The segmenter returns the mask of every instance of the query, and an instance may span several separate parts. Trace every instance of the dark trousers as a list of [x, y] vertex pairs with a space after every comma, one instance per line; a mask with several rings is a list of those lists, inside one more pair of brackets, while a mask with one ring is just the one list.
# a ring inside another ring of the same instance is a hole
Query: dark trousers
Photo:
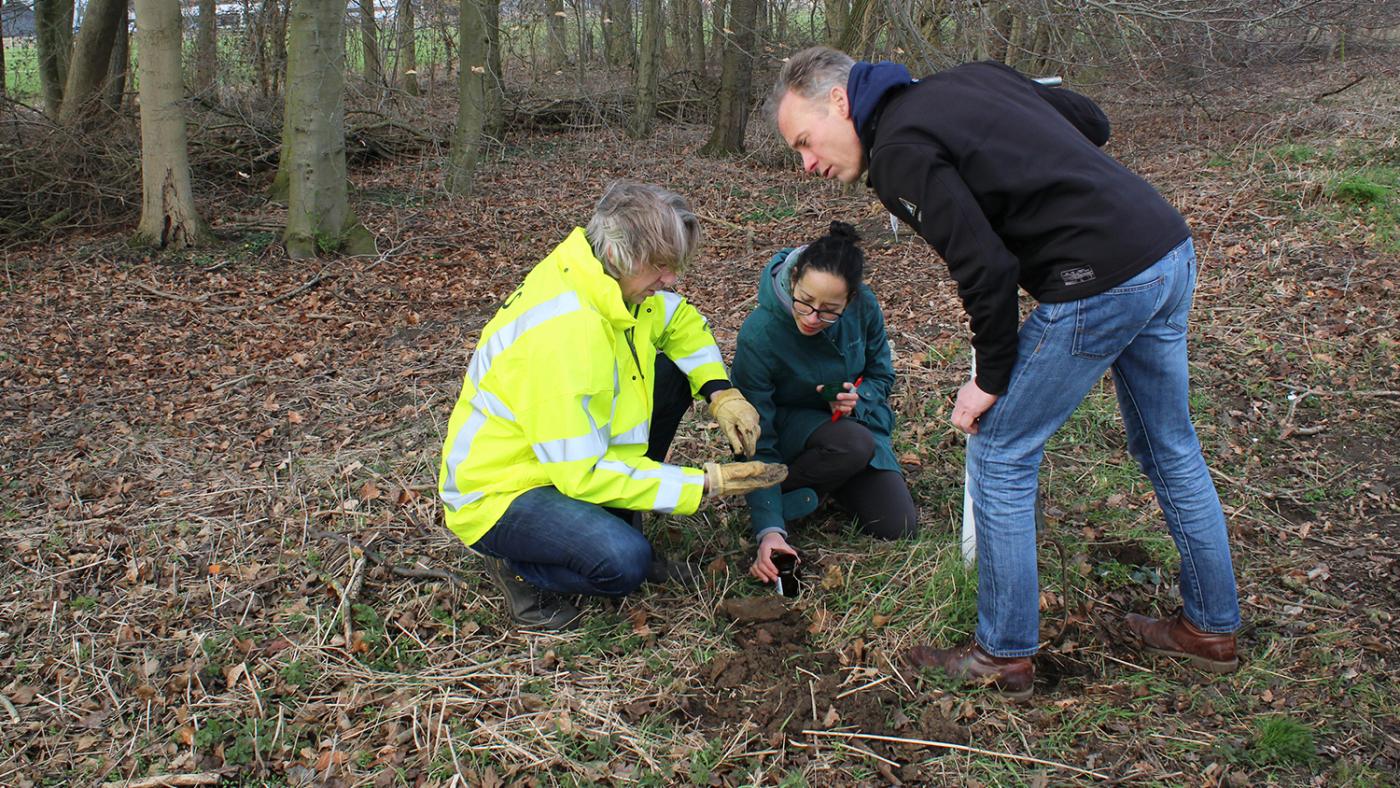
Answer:
[[788, 465], [789, 473], [781, 488], [784, 493], [804, 487], [812, 488], [822, 497], [830, 495], [843, 507], [855, 515], [860, 529], [866, 534], [882, 539], [898, 539], [913, 536], [918, 530], [918, 513], [906, 482], [901, 473], [870, 467], [877, 446], [868, 428], [850, 417], [824, 424], [811, 434], [803, 452]]
[[[558, 592], [622, 597], [635, 590], [644, 580], [653, 557], [653, 549], [640, 530], [640, 513], [627, 510], [607, 508], [569, 498], [551, 486], [533, 489], [516, 498], [504, 514], [472, 547], [509, 562], [515, 572], [538, 588]], [[692, 403], [687, 377], [667, 357], [658, 355], [653, 385], [653, 410], [647, 457], [663, 462], [681, 419]]]

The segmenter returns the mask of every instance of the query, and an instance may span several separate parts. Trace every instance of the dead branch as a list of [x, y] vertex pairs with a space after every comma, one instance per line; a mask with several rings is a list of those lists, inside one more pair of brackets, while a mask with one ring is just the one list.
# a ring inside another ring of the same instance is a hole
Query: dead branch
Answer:
[[311, 289], [326, 279], [333, 278], [336, 274], [323, 271], [301, 285], [265, 301], [256, 304], [246, 305], [206, 307], [206, 311], [217, 313], [226, 313], [250, 310], [255, 310], [267, 307], [301, 294]]
[[206, 295], [195, 298], [174, 294], [159, 290], [138, 280], [134, 282], [136, 287], [152, 295], [162, 298], [181, 302], [199, 304], [205, 303], [208, 299], [208, 295]]
[[836, 737], [844, 739], [860, 739], [932, 747], [960, 751], [980, 755], [1046, 766], [1061, 769], [1107, 781], [1112, 780], [1109, 776], [1102, 773], [1058, 762], [997, 751], [938, 741], [907, 738], [870, 734], [804, 729], [801, 733], [808, 736], [829, 737]]
[[446, 581], [465, 588], [473, 587], [465, 579], [455, 573], [446, 570], [406, 567], [395, 564], [357, 540], [337, 533], [316, 529], [310, 532], [314, 537], [330, 539], [359, 550], [371, 561], [384, 567], [394, 575], [414, 579], [437, 579]]
[[132, 780], [106, 782], [102, 783], [103, 788], [155, 788], [183, 786], [214, 785], [221, 781], [222, 775], [215, 773], [189, 773], [187, 774], [178, 774], [162, 775]]

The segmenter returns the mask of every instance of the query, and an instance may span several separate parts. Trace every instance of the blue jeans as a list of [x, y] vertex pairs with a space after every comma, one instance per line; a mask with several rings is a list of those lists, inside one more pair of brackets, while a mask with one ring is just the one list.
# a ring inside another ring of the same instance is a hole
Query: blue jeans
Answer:
[[[640, 519], [623, 510], [606, 508], [565, 496], [552, 486], [531, 489], [516, 498], [496, 523], [471, 548], [508, 562], [516, 573], [537, 588], [563, 593], [621, 597], [635, 591], [645, 578], [653, 557], [652, 547], [640, 530]], [[681, 419], [693, 402], [685, 375], [665, 355], [657, 355], [653, 380], [653, 409], [647, 457], [663, 463]]]
[[507, 560], [516, 573], [536, 587], [555, 592], [620, 597], [635, 591], [644, 580], [653, 556], [652, 547], [644, 535], [630, 524], [603, 507], [568, 497], [553, 487], [541, 487], [527, 491], [515, 499], [502, 517], [471, 547], [489, 555]]
[[1198, 268], [1189, 238], [1146, 270], [1115, 288], [1078, 301], [1040, 304], [1021, 326], [1017, 359], [1008, 389], [979, 421], [979, 432], [968, 439], [968, 466], [976, 525], [979, 582], [977, 640], [989, 654], [1001, 657], [1029, 656], [1037, 651], [1039, 636], [1039, 596], [1034, 508], [1038, 474], [1046, 443], [1105, 373], [1111, 368], [1131, 453], [1149, 478], [1181, 558], [1180, 590], [1186, 619], [1206, 633], [1232, 633], [1240, 624], [1239, 607], [1223, 512], [1189, 415], [1186, 327]]

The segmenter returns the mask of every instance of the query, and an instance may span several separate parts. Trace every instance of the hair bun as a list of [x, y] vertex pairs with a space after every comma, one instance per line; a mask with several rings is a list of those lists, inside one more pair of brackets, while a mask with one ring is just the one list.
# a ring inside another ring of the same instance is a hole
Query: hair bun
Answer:
[[860, 241], [860, 237], [855, 228], [849, 223], [838, 221], [832, 221], [830, 227], [829, 234], [834, 238], [854, 244]]

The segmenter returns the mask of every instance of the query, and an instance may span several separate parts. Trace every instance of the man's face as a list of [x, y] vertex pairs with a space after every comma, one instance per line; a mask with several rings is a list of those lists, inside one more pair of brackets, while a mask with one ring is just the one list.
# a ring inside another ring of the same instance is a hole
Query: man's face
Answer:
[[843, 87], [833, 87], [829, 93], [809, 100], [790, 92], [780, 101], [777, 113], [778, 130], [789, 146], [801, 155], [804, 171], [825, 178], [834, 178], [843, 183], [855, 183], [865, 170], [863, 149], [851, 118], [848, 97]]
[[632, 305], [639, 304], [659, 290], [671, 287], [679, 278], [675, 272], [655, 266], [650, 263], [639, 264], [633, 274], [621, 276], [618, 281], [625, 301]]

